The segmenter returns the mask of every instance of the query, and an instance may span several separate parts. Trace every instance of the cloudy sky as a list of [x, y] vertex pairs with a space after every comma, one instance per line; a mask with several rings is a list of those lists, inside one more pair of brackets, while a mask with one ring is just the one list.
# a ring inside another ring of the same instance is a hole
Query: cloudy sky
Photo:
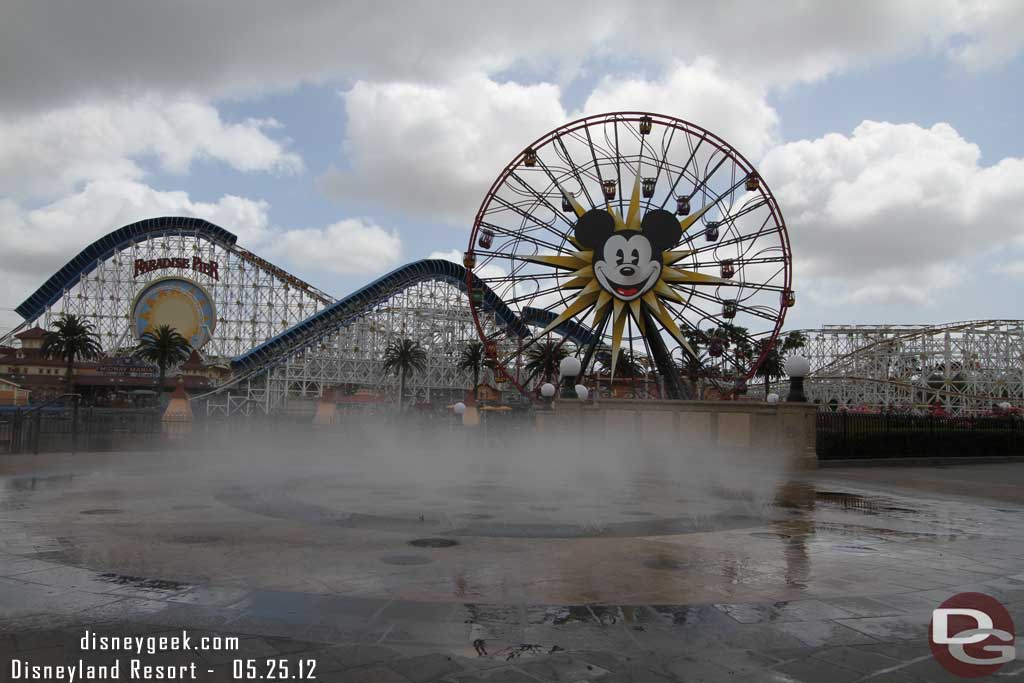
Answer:
[[1024, 3], [1014, 0], [886, 0], [875, 2], [549, 2], [282, 2], [278, 0], [142, 3], [132, 0], [4, 0], [0, 12], [0, 331], [19, 321], [12, 309], [87, 243], [125, 223], [160, 215], [199, 215], [238, 234], [240, 243], [338, 297], [406, 261], [465, 249], [474, 213], [495, 175], [526, 143], [575, 116], [614, 110], [650, 110], [688, 119], [721, 135], [755, 163], [780, 202], [791, 235], [798, 299], [786, 327], [857, 322], [936, 322], [982, 318], [1021, 318], [1017, 290], [1024, 282], [1024, 137], [1021, 133], [1024, 73]]

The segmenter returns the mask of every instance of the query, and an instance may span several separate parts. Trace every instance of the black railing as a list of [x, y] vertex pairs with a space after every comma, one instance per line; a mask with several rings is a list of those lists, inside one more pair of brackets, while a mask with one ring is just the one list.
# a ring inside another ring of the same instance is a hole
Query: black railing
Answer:
[[80, 407], [77, 396], [69, 396], [48, 403], [17, 410], [0, 412], [0, 452], [21, 453], [93, 451], [129, 449], [145, 449], [158, 445], [162, 431], [160, 411], [153, 409], [139, 409], [131, 410], [89, 407]]
[[1018, 417], [1005, 416], [959, 417], [926, 415], [838, 413], [822, 412], [817, 415], [817, 452], [820, 459], [912, 457], [962, 457], [1024, 455], [1024, 420]]

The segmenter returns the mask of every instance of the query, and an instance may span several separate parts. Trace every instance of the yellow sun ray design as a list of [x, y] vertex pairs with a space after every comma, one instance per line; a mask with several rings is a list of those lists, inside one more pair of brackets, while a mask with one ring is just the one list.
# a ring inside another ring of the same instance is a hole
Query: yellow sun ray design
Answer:
[[[627, 320], [632, 317], [642, 335], [661, 334], [649, 324], [653, 320], [689, 354], [696, 355], [663, 301], [686, 305], [687, 300], [675, 288], [688, 285], [709, 285], [736, 286], [734, 281], [687, 270], [674, 265], [696, 252], [686, 249], [664, 251], [659, 254], [662, 265], [658, 279], [640, 296], [628, 301], [602, 287], [595, 272], [595, 252], [585, 248], [571, 235], [569, 240], [576, 251], [563, 254], [542, 254], [522, 257], [527, 261], [565, 272], [567, 278], [558, 289], [579, 291], [564, 310], [537, 335], [543, 336], [562, 324], [593, 309], [593, 326], [595, 330], [611, 316], [611, 373], [614, 378]], [[625, 218], [620, 215], [608, 200], [603, 208], [613, 219], [615, 234], [641, 232], [643, 219], [641, 203], [641, 178], [639, 168], [635, 177]], [[680, 230], [684, 233], [699, 221], [716, 204], [710, 203], [679, 221]], [[559, 188], [578, 219], [588, 212], [571, 193]]]

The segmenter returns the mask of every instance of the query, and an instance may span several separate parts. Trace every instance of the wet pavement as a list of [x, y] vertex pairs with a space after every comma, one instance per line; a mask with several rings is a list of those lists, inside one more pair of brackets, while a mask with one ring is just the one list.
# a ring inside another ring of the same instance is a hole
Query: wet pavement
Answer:
[[[932, 658], [925, 638], [931, 610], [956, 592], [980, 591], [998, 598], [1020, 624], [1024, 613], [1024, 463], [935, 468], [828, 469], [796, 476], [767, 472], [742, 477], [712, 476], [683, 486], [657, 470], [524, 478], [504, 467], [483, 467], [453, 475], [414, 469], [398, 478], [391, 467], [301, 461], [288, 463], [220, 463], [213, 454], [5, 457], [0, 472], [0, 653], [34, 663], [78, 658], [77, 641], [85, 629], [119, 635], [188, 632], [240, 636], [240, 649], [177, 655], [200, 665], [198, 680], [231, 680], [233, 659], [298, 661], [316, 660], [317, 680], [362, 681], [830, 681], [953, 681]], [[1017, 660], [995, 679], [1023, 675], [1024, 661]]]

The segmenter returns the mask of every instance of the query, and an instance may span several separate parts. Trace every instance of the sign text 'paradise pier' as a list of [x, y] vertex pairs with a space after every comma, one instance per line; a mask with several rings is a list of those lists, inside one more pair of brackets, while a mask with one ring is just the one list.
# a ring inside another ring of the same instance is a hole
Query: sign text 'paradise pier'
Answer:
[[156, 270], [173, 268], [184, 269], [190, 268], [194, 271], [207, 275], [219, 281], [219, 266], [216, 260], [205, 261], [195, 255], [190, 261], [186, 258], [174, 258], [138, 259], [134, 260], [134, 268], [133, 277]]

